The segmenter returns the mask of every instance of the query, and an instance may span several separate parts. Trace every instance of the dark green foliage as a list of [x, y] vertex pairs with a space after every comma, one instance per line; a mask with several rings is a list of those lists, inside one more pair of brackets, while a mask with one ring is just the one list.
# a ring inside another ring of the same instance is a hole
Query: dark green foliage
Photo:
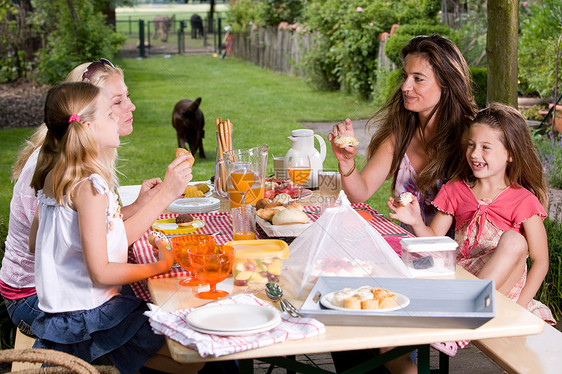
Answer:
[[543, 283], [537, 293], [536, 298], [550, 308], [556, 320], [562, 319], [562, 225], [558, 222], [547, 218], [544, 222], [547, 233], [549, 252], [549, 270]]
[[448, 38], [455, 42], [454, 37], [452, 37], [452, 31], [448, 26], [430, 21], [422, 23], [416, 23], [401, 25], [397, 30], [395, 35], [389, 38], [389, 39], [385, 45], [385, 53], [388, 58], [398, 66], [401, 67], [402, 65], [400, 54], [401, 49], [408, 43], [411, 38], [421, 35], [430, 35], [437, 34]]
[[49, 28], [53, 30], [47, 35], [45, 48], [41, 49], [38, 54], [39, 60], [39, 74], [42, 81], [53, 84], [63, 80], [68, 72], [82, 62], [96, 60], [101, 57], [110, 58], [114, 57], [125, 40], [125, 36], [114, 32], [110, 27], [106, 25], [104, 15], [95, 12], [91, 2], [75, 2], [74, 7], [70, 9], [67, 1], [58, 1], [38, 1], [36, 10], [34, 14], [34, 22], [39, 27]]
[[478, 104], [479, 108], [484, 108], [487, 104], [487, 68], [479, 68], [471, 67], [470, 69], [473, 81], [474, 82], [473, 91], [475, 98], [476, 103]]
[[520, 86], [520, 90], [525, 94], [539, 93], [543, 98], [553, 93], [555, 81], [555, 73], [556, 55], [558, 38], [562, 33], [562, 2], [558, 0], [543, 0], [539, 2], [528, 2], [526, 7], [520, 11], [521, 15], [521, 32], [518, 47], [518, 63]]
[[262, 14], [262, 19], [265, 26], [276, 26], [282, 22], [287, 22], [291, 24], [298, 22], [302, 14], [304, 5], [304, 0], [263, 0]]

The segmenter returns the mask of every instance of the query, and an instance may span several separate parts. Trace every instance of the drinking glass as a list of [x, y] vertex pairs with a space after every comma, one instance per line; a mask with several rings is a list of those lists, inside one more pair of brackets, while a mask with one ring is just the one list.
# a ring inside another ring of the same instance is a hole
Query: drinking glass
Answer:
[[192, 249], [203, 252], [208, 252], [214, 250], [215, 244], [214, 236], [209, 235], [189, 234], [187, 235], [182, 235], [174, 237], [170, 239], [173, 254], [176, 260], [181, 266], [185, 270], [191, 273], [191, 277], [180, 280], [180, 285], [185, 286], [191, 286], [189, 287], [204, 285], [205, 283], [198, 279], [196, 274], [191, 266], [189, 258], [188, 251]]
[[232, 246], [222, 245], [215, 245], [213, 251], [199, 251], [195, 248], [188, 249], [189, 258], [192, 268], [199, 279], [210, 285], [210, 290], [197, 293], [196, 296], [202, 299], [213, 300], [230, 295], [227, 291], [217, 290], [216, 285], [226, 279], [232, 270], [232, 266], [235, 251]]
[[299, 153], [294, 153], [289, 155], [286, 161], [288, 170], [289, 177], [298, 188], [298, 201], [301, 201], [302, 188], [310, 176], [311, 172], [311, 165], [310, 158], [309, 154]]

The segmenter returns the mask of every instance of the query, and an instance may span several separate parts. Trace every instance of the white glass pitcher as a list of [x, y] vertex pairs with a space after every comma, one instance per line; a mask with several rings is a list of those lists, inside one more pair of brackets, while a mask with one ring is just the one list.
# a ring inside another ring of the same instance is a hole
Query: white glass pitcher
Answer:
[[[326, 145], [324, 140], [320, 135], [314, 134], [313, 130], [307, 129], [298, 129], [296, 130], [292, 130], [291, 135], [289, 138], [292, 142], [291, 148], [285, 156], [285, 162], [292, 153], [304, 153], [310, 155], [311, 170], [311, 174], [309, 179], [304, 185], [305, 188], [318, 188], [318, 172], [323, 171], [323, 165], [326, 155]], [[314, 139], [316, 138], [320, 146], [320, 152], [315, 148]], [[286, 170], [287, 165], [285, 165]]]

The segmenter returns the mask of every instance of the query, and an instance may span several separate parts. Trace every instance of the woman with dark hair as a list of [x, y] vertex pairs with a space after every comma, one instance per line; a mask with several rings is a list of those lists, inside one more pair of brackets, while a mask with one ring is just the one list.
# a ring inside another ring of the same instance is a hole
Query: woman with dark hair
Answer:
[[477, 107], [472, 92], [472, 82], [468, 66], [460, 51], [450, 40], [438, 35], [414, 37], [402, 50], [401, 55], [404, 62], [402, 83], [387, 103], [370, 119], [369, 124], [378, 127], [369, 145], [367, 153], [368, 161], [361, 171], [357, 170], [354, 156], [358, 153], [355, 146], [340, 148], [334, 142], [336, 136], [343, 134], [354, 135], [353, 127], [350, 119], [335, 126], [328, 138], [339, 164], [344, 190], [351, 202], [363, 202], [372, 196], [388, 178], [393, 178], [392, 191], [395, 196], [403, 192], [412, 192], [420, 202], [424, 219], [428, 224], [435, 212], [431, 202], [442, 184], [446, 182], [457, 168], [462, 157], [459, 145], [463, 132], [476, 113]]
[[[354, 145], [341, 147], [336, 144], [336, 139], [340, 134], [355, 137], [351, 119], [336, 125], [328, 137], [337, 160], [345, 193], [351, 202], [362, 202], [370, 198], [388, 178], [392, 178], [392, 194], [397, 196], [405, 192], [413, 193], [419, 202], [421, 214], [425, 223], [429, 224], [437, 210], [431, 203], [442, 185], [448, 181], [460, 165], [462, 154], [460, 145], [463, 133], [476, 114], [477, 108], [472, 91], [472, 82], [468, 65], [457, 46], [449, 40], [439, 35], [413, 37], [401, 51], [403, 76], [401, 85], [390, 99], [369, 121], [369, 125], [377, 128], [367, 150], [367, 164], [359, 171], [356, 166], [357, 149]], [[338, 372], [347, 369], [351, 362], [361, 362], [378, 353], [373, 351], [332, 352], [334, 363]], [[417, 368], [406, 355], [384, 365], [393, 373], [417, 372]], [[443, 350], [443, 344], [434, 344], [435, 348]], [[412, 232], [411, 227], [403, 226]]]

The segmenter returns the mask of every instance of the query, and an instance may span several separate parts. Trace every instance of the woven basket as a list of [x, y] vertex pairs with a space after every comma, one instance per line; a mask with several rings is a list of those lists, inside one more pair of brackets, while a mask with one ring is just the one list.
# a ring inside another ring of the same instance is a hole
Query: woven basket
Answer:
[[55, 374], [66, 374], [70, 373], [83, 374], [120, 374], [119, 370], [113, 366], [94, 366], [81, 359], [66, 353], [58, 351], [45, 349], [30, 348], [28, 349], [13, 349], [0, 351], [0, 363], [21, 362], [26, 362], [46, 364], [50, 366], [18, 371], [14, 373], [25, 374], [40, 374], [44, 373]]

